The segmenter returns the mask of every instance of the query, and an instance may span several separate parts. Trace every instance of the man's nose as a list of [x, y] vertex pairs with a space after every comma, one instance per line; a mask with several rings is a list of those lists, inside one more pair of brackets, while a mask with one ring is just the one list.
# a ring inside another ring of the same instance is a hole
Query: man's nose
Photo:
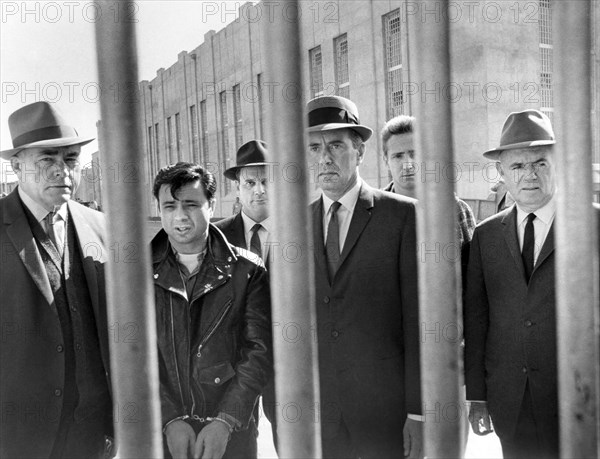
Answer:
[[65, 177], [69, 175], [70, 169], [66, 162], [61, 158], [56, 158], [56, 159], [49, 168], [48, 176], [55, 178], [61, 178]]
[[255, 187], [255, 193], [259, 194], [264, 194], [266, 191], [266, 184], [265, 184], [261, 182], [257, 182], [256, 186]]
[[177, 206], [175, 209], [174, 214], [174, 218], [178, 221], [183, 221], [187, 220], [188, 216], [186, 211], [184, 210], [182, 206]]

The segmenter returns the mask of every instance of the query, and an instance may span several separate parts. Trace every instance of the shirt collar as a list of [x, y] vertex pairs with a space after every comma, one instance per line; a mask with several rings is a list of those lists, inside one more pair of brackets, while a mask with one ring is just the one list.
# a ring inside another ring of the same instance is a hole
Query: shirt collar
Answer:
[[[252, 229], [254, 225], [258, 223], [245, 214], [242, 208], [241, 214], [244, 224], [244, 229], [245, 233], [249, 233]], [[270, 217], [268, 217], [259, 223], [267, 232], [271, 233], [271, 222]]]
[[[46, 217], [49, 212], [41, 205], [34, 200], [20, 187], [17, 187], [19, 195], [21, 199], [24, 204], [29, 210], [33, 215], [37, 222], [41, 222]], [[62, 219], [66, 221], [67, 209], [66, 203], [64, 203], [58, 207], [58, 210], [54, 209]]]
[[[540, 208], [533, 212], [536, 216], [536, 219], [538, 219], [547, 225], [553, 221], [556, 211], [556, 193], [548, 203]], [[517, 221], [519, 225], [522, 224], [527, 217], [531, 212], [526, 212], [516, 203], [517, 211]]]
[[[346, 192], [338, 201], [342, 206], [352, 212], [358, 200], [362, 184], [362, 179], [358, 176], [357, 181], [353, 187]], [[330, 208], [334, 201], [332, 200], [323, 193], [322, 196], [324, 208], [325, 216], [328, 213]]]

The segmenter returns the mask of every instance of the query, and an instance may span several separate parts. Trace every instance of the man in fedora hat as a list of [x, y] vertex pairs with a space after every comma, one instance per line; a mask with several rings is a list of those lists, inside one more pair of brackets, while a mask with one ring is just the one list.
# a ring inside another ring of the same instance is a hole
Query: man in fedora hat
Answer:
[[[268, 150], [265, 142], [261, 140], [250, 140], [239, 148], [236, 155], [236, 165], [225, 170], [224, 175], [227, 179], [234, 181], [236, 184], [241, 204], [241, 211], [235, 215], [219, 221], [215, 224], [223, 233], [231, 244], [247, 249], [261, 257], [268, 268], [269, 250], [269, 238], [271, 226], [269, 217], [268, 198]], [[263, 410], [267, 418], [271, 422], [274, 440], [277, 444], [275, 408], [274, 382], [272, 378], [263, 393]], [[258, 411], [256, 415], [258, 422]]]
[[318, 183], [323, 195], [311, 204], [315, 264], [321, 407], [320, 413], [323, 453], [325, 458], [369, 457], [421, 457], [421, 424], [418, 416], [421, 412], [417, 278], [415, 230], [415, 200], [373, 189], [360, 178], [359, 171], [365, 152], [365, 142], [372, 136], [372, 130], [360, 124], [357, 108], [353, 102], [343, 97], [329, 96], [308, 101], [309, 158], [316, 166]]
[[15, 458], [49, 457], [53, 458], [104, 457], [109, 453], [112, 431], [112, 405], [110, 391], [107, 325], [103, 268], [107, 253], [104, 247], [104, 220], [101, 214], [71, 200], [81, 178], [79, 159], [81, 147], [94, 139], [80, 137], [50, 103], [37, 102], [21, 108], [8, 118], [14, 148], [0, 152], [2, 159], [9, 160], [18, 180], [18, 186], [10, 195], [0, 200], [0, 246], [2, 252], [0, 278], [2, 305], [0, 312], [2, 333], [0, 391], [2, 414], [0, 441], [0, 456]]
[[261, 140], [250, 140], [239, 148], [236, 155], [236, 165], [225, 170], [224, 175], [227, 179], [234, 181], [236, 184], [241, 204], [241, 212], [235, 215], [217, 222], [216, 226], [222, 231], [230, 243], [239, 247], [246, 248], [255, 253], [266, 261], [269, 247], [268, 240], [270, 229], [267, 188], [268, 182], [267, 166], [269, 165], [266, 143]]
[[475, 230], [470, 250], [464, 318], [466, 350], [465, 359], [467, 398], [472, 401], [469, 417], [474, 433], [484, 435], [491, 431], [491, 419], [506, 458], [539, 457], [559, 457], [555, 291], [554, 222], [556, 207], [555, 138], [549, 118], [538, 110], [526, 110], [509, 114], [505, 122], [498, 147], [484, 153], [485, 157], [496, 162], [497, 168], [515, 204], [482, 222]]

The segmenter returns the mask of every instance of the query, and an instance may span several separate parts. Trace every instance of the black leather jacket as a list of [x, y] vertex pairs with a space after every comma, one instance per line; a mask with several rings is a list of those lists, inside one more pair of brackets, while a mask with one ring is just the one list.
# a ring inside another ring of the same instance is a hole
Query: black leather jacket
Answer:
[[226, 413], [228, 419], [234, 418], [237, 429], [246, 429], [250, 423], [255, 404], [272, 373], [272, 348], [270, 302], [268, 276], [260, 259], [250, 252], [230, 245], [220, 231], [211, 224], [209, 228], [208, 249], [200, 269], [192, 299], [188, 301], [184, 284], [177, 268], [177, 263], [166, 233], [162, 230], [153, 238], [152, 245], [159, 355], [160, 387], [163, 425], [177, 418], [200, 419]]

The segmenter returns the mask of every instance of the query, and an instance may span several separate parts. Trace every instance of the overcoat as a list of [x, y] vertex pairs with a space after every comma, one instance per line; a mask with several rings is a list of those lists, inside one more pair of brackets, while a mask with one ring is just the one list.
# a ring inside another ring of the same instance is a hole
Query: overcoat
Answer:
[[[0, 399], [2, 410], [0, 441], [0, 457], [48, 457], [52, 449], [61, 416], [65, 371], [65, 354], [62, 350], [63, 338], [59, 318], [48, 277], [21, 200], [16, 188], [10, 195], [0, 200], [0, 249], [1, 253], [0, 288], [0, 326], [1, 332], [0, 357]], [[76, 230], [85, 275], [93, 309], [103, 363], [110, 388], [108, 343], [104, 267], [107, 257], [104, 240], [104, 216], [70, 199], [68, 203], [69, 218]]]

